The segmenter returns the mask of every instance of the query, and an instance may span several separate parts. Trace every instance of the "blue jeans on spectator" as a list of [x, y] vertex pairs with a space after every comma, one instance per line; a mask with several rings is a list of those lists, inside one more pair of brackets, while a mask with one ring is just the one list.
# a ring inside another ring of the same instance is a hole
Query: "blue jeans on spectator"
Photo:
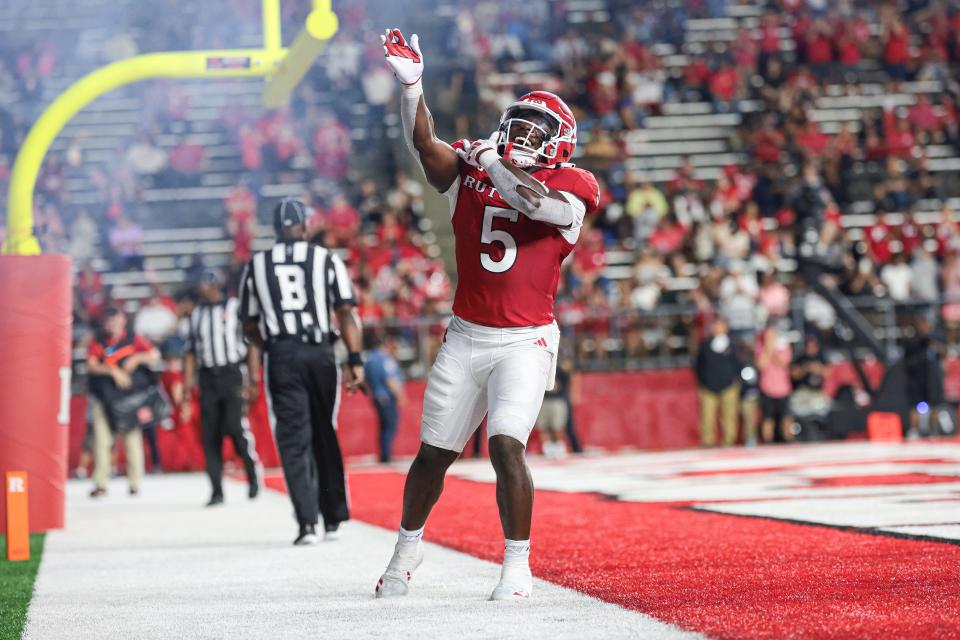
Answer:
[[396, 401], [391, 397], [374, 397], [374, 404], [377, 412], [379, 423], [379, 428], [380, 462], [389, 462], [391, 458], [392, 447], [396, 434], [399, 418], [399, 413]]

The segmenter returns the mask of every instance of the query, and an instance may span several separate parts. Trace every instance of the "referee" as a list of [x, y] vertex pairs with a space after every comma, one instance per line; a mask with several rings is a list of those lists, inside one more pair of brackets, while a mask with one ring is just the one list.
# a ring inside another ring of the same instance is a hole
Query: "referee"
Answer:
[[200, 301], [190, 314], [188, 346], [185, 358], [184, 389], [184, 409], [188, 415], [190, 408], [189, 395], [195, 382], [199, 381], [200, 420], [207, 472], [212, 486], [212, 494], [207, 506], [223, 504], [222, 475], [223, 461], [222, 456], [223, 438], [229, 437], [244, 466], [249, 484], [248, 497], [253, 500], [259, 492], [258, 471], [259, 466], [254, 441], [245, 417], [244, 374], [240, 366], [246, 357], [250, 382], [249, 389], [258, 389], [259, 362], [255, 347], [247, 348], [243, 341], [238, 320], [239, 301], [233, 296], [225, 300], [222, 291], [223, 281], [218, 271], [208, 270], [203, 273], [198, 288]]
[[361, 327], [355, 308], [353, 288], [342, 260], [327, 249], [307, 243], [306, 208], [302, 202], [290, 198], [282, 200], [274, 209], [274, 228], [279, 239], [271, 249], [254, 254], [242, 277], [240, 314], [246, 339], [265, 351], [265, 373], [275, 431], [275, 439], [300, 530], [295, 545], [315, 544], [318, 540], [315, 527], [322, 514], [326, 539], [335, 539], [340, 523], [349, 519], [343, 463], [336, 432], [340, 390], [340, 372], [332, 349], [337, 336], [331, 322], [331, 310], [335, 312], [348, 352], [349, 375], [348, 392], [363, 389], [364, 372], [361, 354]]

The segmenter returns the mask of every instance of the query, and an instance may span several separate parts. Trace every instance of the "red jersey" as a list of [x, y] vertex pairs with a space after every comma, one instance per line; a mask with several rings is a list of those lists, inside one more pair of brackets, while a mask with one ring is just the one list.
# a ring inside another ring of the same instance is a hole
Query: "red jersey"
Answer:
[[[511, 208], [493, 186], [486, 172], [461, 162], [459, 181], [451, 201], [458, 279], [453, 309], [456, 315], [470, 322], [493, 327], [518, 327], [547, 325], [554, 321], [554, 303], [559, 280], [561, 263], [575, 247], [576, 235], [571, 243], [558, 228], [533, 220]], [[538, 168], [530, 174], [550, 188], [574, 194], [585, 203], [587, 216], [596, 211], [599, 199], [598, 183], [590, 172], [575, 167]]]
[[114, 342], [108, 338], [91, 340], [88, 346], [88, 358], [92, 358], [111, 366], [120, 366], [125, 359], [137, 353], [152, 351], [154, 347], [150, 342], [141, 336], [125, 333]]

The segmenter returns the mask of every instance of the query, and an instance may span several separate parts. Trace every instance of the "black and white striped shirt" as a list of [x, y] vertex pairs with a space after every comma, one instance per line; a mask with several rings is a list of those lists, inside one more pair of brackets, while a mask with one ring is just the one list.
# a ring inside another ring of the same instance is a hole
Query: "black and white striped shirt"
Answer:
[[340, 306], [355, 303], [354, 291], [346, 267], [340, 257], [325, 248], [302, 241], [292, 242], [278, 242], [272, 249], [256, 253], [245, 269], [241, 282], [240, 316], [243, 321], [256, 320], [265, 341], [288, 338], [317, 343], [329, 340], [332, 334], [331, 311]]
[[239, 300], [232, 296], [225, 301], [214, 304], [199, 304], [193, 311], [190, 318], [189, 347], [196, 358], [198, 368], [209, 368], [240, 364], [246, 356], [246, 346], [242, 338], [242, 331], [239, 319]]

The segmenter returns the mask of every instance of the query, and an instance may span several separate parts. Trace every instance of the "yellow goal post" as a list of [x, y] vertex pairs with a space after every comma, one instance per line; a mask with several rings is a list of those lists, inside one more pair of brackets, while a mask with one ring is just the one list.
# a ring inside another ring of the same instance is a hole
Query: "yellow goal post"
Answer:
[[11, 255], [37, 255], [42, 251], [34, 233], [33, 194], [42, 162], [55, 138], [75, 115], [94, 100], [116, 88], [143, 80], [159, 78], [230, 78], [263, 77], [267, 79], [262, 98], [265, 107], [276, 107], [285, 103], [293, 89], [301, 80], [325, 45], [338, 31], [338, 21], [329, 0], [316, 0], [303, 28], [289, 49], [282, 48], [280, 0], [262, 0], [263, 49], [235, 49], [152, 53], [127, 58], [97, 69], [75, 82], [48, 106], [30, 129], [16, 157], [11, 174], [8, 197], [7, 234], [0, 253]]

